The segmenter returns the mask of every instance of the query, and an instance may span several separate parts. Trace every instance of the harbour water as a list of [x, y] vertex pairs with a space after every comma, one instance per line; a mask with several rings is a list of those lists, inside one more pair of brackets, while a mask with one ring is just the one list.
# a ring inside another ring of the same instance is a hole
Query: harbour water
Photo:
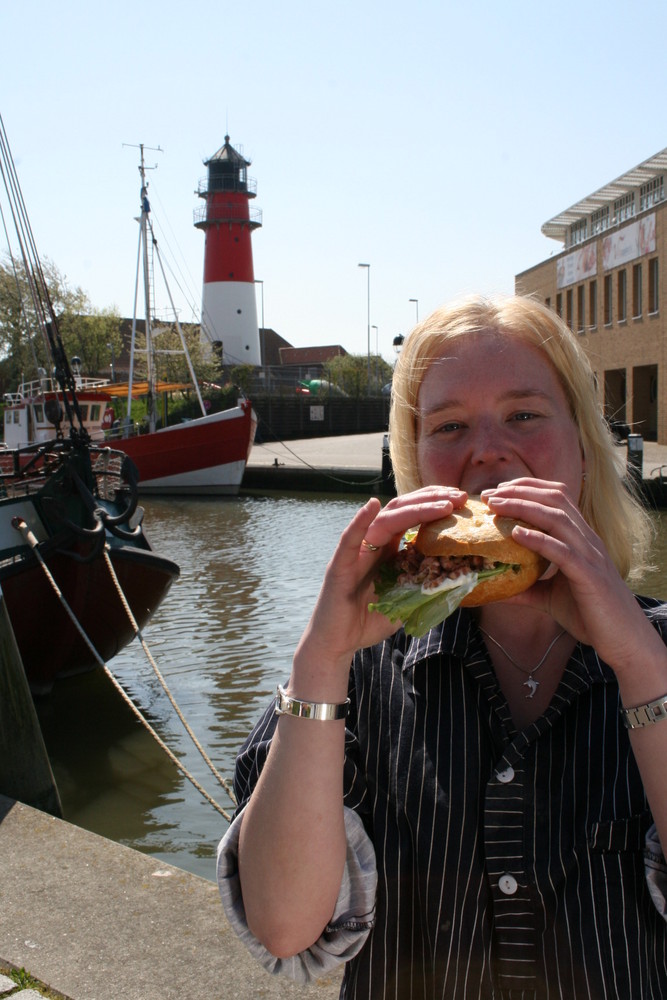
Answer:
[[[293, 649], [309, 617], [327, 561], [343, 528], [364, 500], [357, 495], [311, 496], [144, 501], [146, 531], [156, 551], [177, 561], [182, 573], [144, 634], [145, 642], [181, 711], [217, 769], [226, 777], [232, 777], [236, 750], [279, 684], [288, 678]], [[216, 846], [228, 823], [164, 755], [101, 670], [60, 682], [37, 707], [67, 821], [213, 880]], [[109, 663], [111, 671], [177, 757], [226, 811], [234, 806], [192, 744], [158, 680], [141, 644], [137, 640]]]
[[[236, 750], [280, 682], [287, 678], [293, 649], [309, 617], [324, 569], [341, 531], [364, 499], [358, 495], [245, 497], [231, 499], [145, 500], [146, 527], [155, 549], [179, 563], [182, 574], [144, 634], [145, 642], [179, 707], [217, 769], [231, 779]], [[52, 694], [37, 707], [67, 821], [209, 879], [214, 879], [215, 849], [228, 822], [172, 764], [101, 671], [59, 682]], [[192, 744], [160, 684], [144, 650], [137, 640], [109, 663], [112, 672], [176, 756], [226, 812], [234, 807]], [[641, 587], [643, 593], [667, 597], [667, 514], [659, 513], [657, 518], [656, 570]]]

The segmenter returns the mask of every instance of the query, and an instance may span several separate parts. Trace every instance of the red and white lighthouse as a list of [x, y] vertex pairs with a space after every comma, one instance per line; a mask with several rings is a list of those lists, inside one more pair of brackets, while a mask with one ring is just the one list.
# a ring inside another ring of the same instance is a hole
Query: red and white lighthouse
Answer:
[[230, 145], [228, 134], [223, 145], [205, 164], [208, 169], [207, 178], [199, 184], [198, 195], [205, 200], [205, 206], [195, 212], [195, 226], [205, 231], [204, 270], [201, 319], [202, 339], [220, 350], [224, 364], [249, 364], [258, 366], [262, 363], [258, 325], [251, 238], [252, 231], [261, 226], [261, 210], [249, 206], [256, 193], [256, 183], [247, 177], [247, 168], [251, 163]]

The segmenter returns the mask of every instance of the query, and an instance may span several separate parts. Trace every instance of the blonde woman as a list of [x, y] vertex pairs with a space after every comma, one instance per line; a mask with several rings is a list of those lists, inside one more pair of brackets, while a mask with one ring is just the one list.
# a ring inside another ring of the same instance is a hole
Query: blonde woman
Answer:
[[[219, 850], [219, 882], [226, 909], [246, 945], [269, 969], [305, 982], [345, 961], [342, 998], [541, 998], [667, 997], [667, 869], [659, 843], [667, 841], [667, 797], [663, 790], [667, 739], [667, 655], [659, 603], [635, 597], [627, 581], [644, 566], [649, 537], [646, 516], [623, 482], [594, 391], [593, 375], [573, 335], [554, 313], [529, 299], [469, 300], [438, 311], [410, 333], [394, 376], [390, 436], [398, 496], [384, 507], [373, 498], [347, 526], [327, 569], [314, 613], [294, 655], [289, 681], [242, 748], [236, 772], [240, 809]], [[409, 528], [444, 516], [478, 493], [492, 510], [527, 522], [513, 530], [516, 539], [551, 564], [539, 583], [508, 601], [457, 611], [419, 640], [371, 609], [374, 578]]]

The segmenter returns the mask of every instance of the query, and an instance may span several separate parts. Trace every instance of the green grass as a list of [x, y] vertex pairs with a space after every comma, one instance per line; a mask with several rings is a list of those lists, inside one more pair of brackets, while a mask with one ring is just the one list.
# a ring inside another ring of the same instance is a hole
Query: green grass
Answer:
[[17, 988], [11, 992], [2, 996], [9, 997], [19, 997], [21, 992], [26, 989], [32, 989], [38, 992], [48, 1000], [70, 1000], [65, 995], [50, 988], [27, 972], [24, 967], [18, 968], [13, 966], [9, 966], [0, 962], [0, 973], [5, 975], [16, 983]]

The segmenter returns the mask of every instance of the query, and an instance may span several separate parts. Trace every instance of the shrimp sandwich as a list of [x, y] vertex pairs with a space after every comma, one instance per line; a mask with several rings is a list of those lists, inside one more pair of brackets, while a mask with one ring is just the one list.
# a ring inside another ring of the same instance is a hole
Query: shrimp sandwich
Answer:
[[513, 539], [512, 530], [516, 525], [525, 523], [512, 518], [494, 514], [479, 498], [469, 497], [465, 505], [445, 518], [421, 525], [418, 531], [408, 534], [394, 558], [382, 566], [375, 587], [377, 600], [368, 607], [380, 612], [394, 622], [400, 621], [408, 634], [420, 636], [439, 624], [459, 606], [477, 606], [506, 599], [522, 592], [534, 584], [547, 569], [548, 562]]

